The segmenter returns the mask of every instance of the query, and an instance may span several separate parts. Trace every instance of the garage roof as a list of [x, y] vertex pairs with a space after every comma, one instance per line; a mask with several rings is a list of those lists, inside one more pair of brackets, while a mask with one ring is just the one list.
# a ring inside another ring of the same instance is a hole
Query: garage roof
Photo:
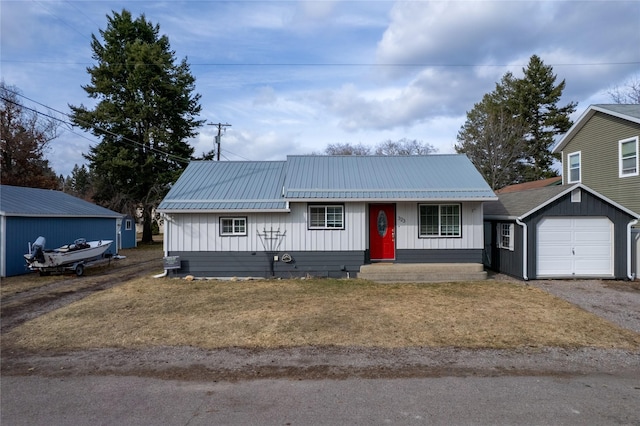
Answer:
[[484, 204], [484, 214], [485, 218], [508, 219], [523, 219], [556, 200], [578, 188], [586, 191], [619, 209], [623, 211], [636, 219], [640, 219], [640, 215], [607, 198], [593, 190], [582, 184], [579, 184], [551, 186], [514, 192], [502, 193], [498, 194], [498, 201], [488, 202]]
[[0, 216], [57, 217], [91, 217], [118, 218], [124, 215], [59, 191], [43, 189], [0, 185]]

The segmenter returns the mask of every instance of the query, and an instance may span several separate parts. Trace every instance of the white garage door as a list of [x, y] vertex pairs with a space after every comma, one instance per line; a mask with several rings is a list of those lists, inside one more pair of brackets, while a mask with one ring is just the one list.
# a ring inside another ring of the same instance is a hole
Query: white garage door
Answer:
[[607, 217], [568, 217], [566, 218], [545, 218], [538, 225], [538, 246], [537, 255], [538, 277], [594, 276], [609, 277], [613, 276], [613, 225]]

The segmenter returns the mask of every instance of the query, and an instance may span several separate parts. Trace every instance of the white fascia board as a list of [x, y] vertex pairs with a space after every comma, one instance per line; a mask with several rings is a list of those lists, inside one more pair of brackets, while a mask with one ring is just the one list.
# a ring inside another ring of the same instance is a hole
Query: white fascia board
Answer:
[[430, 198], [428, 199], [422, 198], [353, 198], [294, 198], [288, 199], [288, 202], [297, 203], [346, 203], [350, 202], [385, 203], [414, 202], [420, 202], [424, 203], [433, 202], [473, 202], [496, 201], [500, 199], [496, 196], [492, 197], [481, 197], [471, 198], [467, 197], [463, 198]]
[[560, 153], [564, 147], [597, 111], [598, 112], [640, 124], [640, 119], [635, 117], [624, 114], [594, 105], [591, 105], [576, 121], [570, 129], [569, 129], [552, 150], [552, 153]]
[[218, 214], [229, 214], [252, 213], [290, 213], [290, 208], [285, 208], [283, 209], [166, 209], [158, 210], [158, 213], [167, 214], [207, 214], [211, 213]]

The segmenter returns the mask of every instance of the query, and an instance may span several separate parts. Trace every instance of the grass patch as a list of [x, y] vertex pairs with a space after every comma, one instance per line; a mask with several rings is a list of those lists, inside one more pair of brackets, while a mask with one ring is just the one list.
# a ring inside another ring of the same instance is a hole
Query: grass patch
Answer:
[[81, 301], [26, 323], [3, 336], [3, 345], [30, 350], [63, 350], [114, 347], [136, 348], [162, 345], [175, 346], [187, 345], [204, 348], [243, 347], [267, 348], [316, 345], [383, 347], [451, 346], [473, 348], [560, 347], [596, 347], [634, 349], [640, 348], [640, 335], [621, 328], [533, 287], [502, 281], [491, 281], [460, 283], [399, 285], [378, 284], [360, 280], [328, 280], [212, 281], [144, 278], [89, 296]]

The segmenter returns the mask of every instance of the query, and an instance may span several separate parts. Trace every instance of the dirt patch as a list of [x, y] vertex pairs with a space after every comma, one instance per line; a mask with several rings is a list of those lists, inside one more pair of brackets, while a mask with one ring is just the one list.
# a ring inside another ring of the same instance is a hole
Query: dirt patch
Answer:
[[4, 334], [25, 322], [43, 315], [82, 299], [90, 294], [108, 289], [133, 279], [157, 273], [162, 272], [162, 244], [156, 244], [136, 249], [123, 250], [120, 252], [128, 257], [118, 260], [112, 260], [106, 264], [86, 269], [86, 275], [81, 277], [70, 274], [42, 277], [35, 273], [2, 279], [2, 295], [0, 301], [0, 332]]
[[230, 348], [211, 350], [189, 347], [156, 347], [137, 350], [125, 349], [98, 349], [57, 353], [48, 352], [40, 353], [13, 352], [1, 365], [3, 375], [34, 375], [55, 377], [97, 375], [115, 375], [149, 377], [171, 380], [228, 381], [285, 378], [297, 380], [364, 378], [392, 378], [407, 377], [546, 375], [563, 376], [594, 373], [638, 375], [640, 352], [589, 348], [570, 349], [556, 348], [521, 348], [509, 350], [468, 349], [460, 348], [403, 348], [321, 347], [314, 346], [270, 349]]

